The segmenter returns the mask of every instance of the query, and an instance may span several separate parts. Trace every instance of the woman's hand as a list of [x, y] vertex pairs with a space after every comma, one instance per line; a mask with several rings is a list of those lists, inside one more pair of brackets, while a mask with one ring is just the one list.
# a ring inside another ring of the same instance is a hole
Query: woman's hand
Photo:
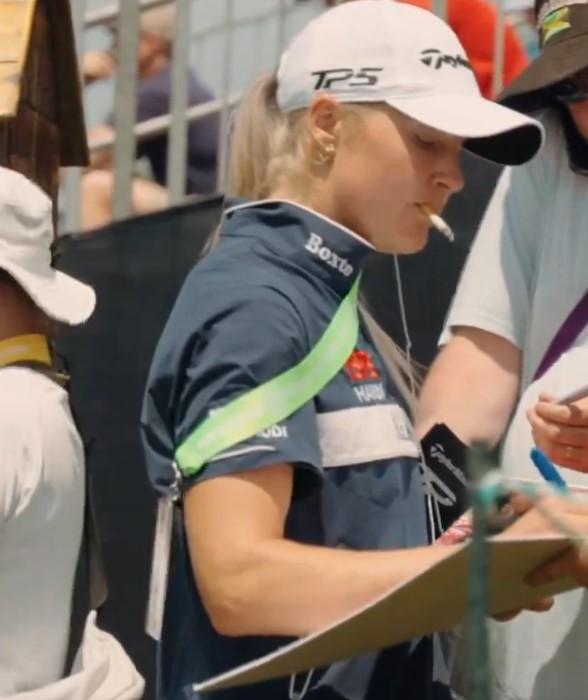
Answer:
[[588, 397], [569, 404], [557, 404], [553, 398], [546, 394], [542, 394], [535, 406], [527, 411], [527, 417], [531, 425], [534, 440], [537, 446], [556, 464], [581, 472], [588, 472]]
[[580, 547], [571, 547], [563, 553], [557, 556], [542, 566], [530, 575], [527, 580], [530, 585], [534, 586], [543, 585], [565, 577], [571, 576], [581, 587], [588, 588], [588, 549], [585, 545]]
[[560, 535], [570, 531], [581, 537], [588, 537], [588, 502], [580, 501], [558, 496], [546, 496], [539, 500], [540, 507], [535, 507], [532, 501], [524, 494], [518, 494], [511, 499], [511, 507], [518, 518], [497, 537], [545, 535]]
[[[580, 541], [541, 566], [527, 578], [528, 583], [533, 586], [543, 585], [567, 577], [573, 578], [580, 586], [588, 588], [588, 503], [558, 498], [546, 499], [545, 504], [568, 529], [577, 534], [580, 538], [584, 536], [584, 542]], [[557, 533], [557, 527], [551, 529]]]
[[[574, 578], [580, 585], [588, 588], [588, 550], [584, 548], [571, 547], [562, 554], [557, 556], [534, 571], [526, 578], [529, 585], [538, 586], [568, 577]], [[521, 517], [505, 530], [502, 536], [516, 535], [525, 536], [547, 534], [561, 534], [560, 528], [535, 507], [525, 495], [518, 495], [510, 501], [514, 511]], [[588, 504], [557, 497], [550, 497], [542, 500], [542, 511], [550, 513], [569, 530], [583, 536], [588, 537]], [[523, 609], [541, 612], [549, 611], [554, 603], [553, 598], [549, 597], [532, 602]], [[522, 611], [514, 611], [495, 617], [500, 621], [508, 621], [517, 615]]]
[[548, 612], [553, 606], [555, 601], [553, 597], [546, 597], [530, 603], [521, 609], [507, 612], [492, 616], [493, 619], [499, 622], [507, 622], [515, 618], [523, 611], [542, 612]]

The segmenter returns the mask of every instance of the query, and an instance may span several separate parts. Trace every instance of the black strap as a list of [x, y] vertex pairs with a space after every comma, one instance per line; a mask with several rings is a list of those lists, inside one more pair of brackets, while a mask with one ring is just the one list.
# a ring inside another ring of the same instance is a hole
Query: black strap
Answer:
[[[86, 474], [83, 532], [73, 588], [69, 640], [64, 671], [64, 678], [71, 674], [73, 663], [82, 642], [86, 620], [90, 610], [99, 610], [106, 600], [108, 592], [103, 558], [96, 521], [96, 513], [93, 501], [89, 463], [91, 443], [84, 443]], [[28, 361], [20, 361], [4, 366], [17, 367], [24, 367], [37, 371], [53, 381], [67, 391], [69, 382], [66, 374], [40, 362]], [[76, 429], [81, 436], [79, 424], [70, 401], [70, 408]]]

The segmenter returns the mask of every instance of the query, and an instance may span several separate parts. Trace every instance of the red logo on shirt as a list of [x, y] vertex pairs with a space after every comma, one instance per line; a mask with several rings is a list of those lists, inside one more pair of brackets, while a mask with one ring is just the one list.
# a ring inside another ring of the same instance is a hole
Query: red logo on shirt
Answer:
[[362, 350], [355, 350], [348, 359], [345, 365], [345, 369], [352, 382], [377, 379], [380, 377], [379, 373], [369, 352]]

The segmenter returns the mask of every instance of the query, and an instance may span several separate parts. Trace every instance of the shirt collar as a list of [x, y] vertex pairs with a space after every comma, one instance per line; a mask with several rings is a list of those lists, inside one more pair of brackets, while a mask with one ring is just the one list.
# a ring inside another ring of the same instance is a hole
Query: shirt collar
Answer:
[[226, 203], [225, 220], [221, 236], [244, 236], [261, 239], [267, 247], [281, 257], [309, 271], [342, 295], [347, 293], [359, 275], [366, 257], [374, 250], [373, 246], [349, 229], [320, 214], [299, 204], [286, 200], [271, 199], [258, 201], [228, 199]]

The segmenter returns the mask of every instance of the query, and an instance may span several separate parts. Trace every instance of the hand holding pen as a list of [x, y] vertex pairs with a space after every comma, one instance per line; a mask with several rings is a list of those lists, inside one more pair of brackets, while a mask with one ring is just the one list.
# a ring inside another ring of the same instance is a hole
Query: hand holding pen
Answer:
[[582, 387], [576, 391], [558, 399], [543, 393], [536, 404], [526, 413], [532, 429], [535, 444], [550, 461], [560, 466], [582, 472], [588, 472], [588, 387]]

